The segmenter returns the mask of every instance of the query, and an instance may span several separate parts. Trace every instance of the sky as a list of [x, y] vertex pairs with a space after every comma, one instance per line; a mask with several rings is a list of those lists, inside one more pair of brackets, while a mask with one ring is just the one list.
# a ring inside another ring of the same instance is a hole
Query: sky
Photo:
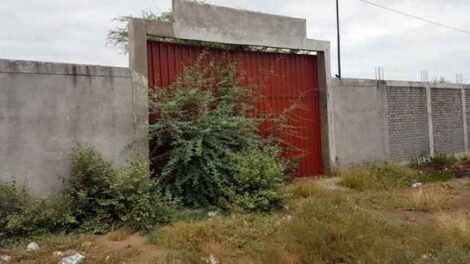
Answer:
[[[431, 80], [442, 77], [454, 82], [457, 74], [463, 74], [466, 83], [470, 83], [470, 35], [433, 25], [372, 6], [358, 0], [340, 0], [341, 31], [342, 37], [342, 71], [344, 77], [359, 78], [375, 78], [375, 67], [383, 66], [386, 79], [401, 80], [420, 80], [422, 71], [428, 71]], [[170, 10], [172, 0], [0, 0], [0, 58], [119, 66], [128, 67], [128, 57], [117, 50], [106, 46], [106, 33], [117, 24], [112, 19], [118, 15], [128, 15], [139, 16], [142, 9], [158, 12]], [[332, 74], [337, 73], [335, 0], [207, 0], [206, 2], [213, 4], [307, 19], [307, 34], [309, 38], [331, 41], [332, 51]], [[465, 30], [470, 32], [470, 0], [371, 0], [370, 1], [417, 16]]]

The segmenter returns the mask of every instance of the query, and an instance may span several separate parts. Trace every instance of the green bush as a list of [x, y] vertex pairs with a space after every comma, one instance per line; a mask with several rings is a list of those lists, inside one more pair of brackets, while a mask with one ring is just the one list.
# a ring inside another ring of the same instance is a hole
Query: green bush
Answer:
[[230, 155], [229, 159], [229, 163], [231, 167], [231, 173], [229, 177], [230, 184], [224, 191], [224, 197], [222, 200], [223, 207], [237, 210], [250, 211], [268, 211], [280, 208], [285, 197], [282, 188], [286, 179], [285, 173], [286, 167], [285, 163], [280, 159], [279, 149], [272, 147], [263, 149], [255, 148], [251, 148], [240, 153]]
[[113, 198], [114, 211], [121, 222], [130, 227], [137, 230], [148, 230], [152, 228], [157, 224], [168, 222], [174, 213], [178, 203], [170, 197], [171, 196], [162, 192], [158, 182], [149, 177], [149, 165], [146, 160], [137, 155], [132, 160], [128, 168], [121, 170], [116, 181], [111, 185], [111, 191]]
[[11, 214], [7, 218], [8, 222], [6, 227], [6, 231], [9, 236], [20, 236], [41, 235], [56, 232], [63, 232], [68, 231], [77, 226], [77, 221], [73, 214], [72, 209], [66, 200], [65, 200], [60, 196], [54, 196], [47, 199], [35, 199], [31, 198], [21, 209], [21, 211]]
[[6, 232], [6, 227], [8, 223], [8, 216], [21, 212], [23, 207], [26, 203], [27, 197], [26, 193], [23, 191], [19, 191], [15, 182], [11, 182], [13, 183], [0, 184], [0, 235]]
[[420, 172], [422, 176], [423, 181], [427, 182], [446, 181], [455, 178], [455, 172], [456, 166], [459, 161], [456, 157], [449, 155], [442, 154], [438, 154], [434, 157], [429, 157], [422, 159], [415, 160], [411, 162], [410, 167]]
[[72, 170], [63, 192], [41, 199], [32, 198], [18, 191], [15, 185], [0, 185], [0, 233], [8, 238], [22, 236], [39, 235], [49, 233], [77, 231], [81, 232], [104, 233], [114, 227], [125, 226], [138, 230], [148, 230], [155, 226], [169, 221], [177, 205], [176, 201], [161, 191], [158, 183], [150, 178], [148, 162], [136, 155], [132, 158], [128, 167], [119, 170], [114, 168], [111, 163], [104, 160], [99, 153], [92, 148], [82, 147], [75, 147], [72, 154]]
[[227, 176], [231, 169], [228, 165], [228, 157], [242, 150], [248, 146], [262, 145], [265, 140], [260, 135], [259, 127], [261, 119], [252, 115], [253, 111], [253, 98], [251, 90], [240, 85], [236, 72], [236, 67], [232, 64], [219, 64], [211, 63], [206, 66], [202, 66], [201, 57], [196, 64], [185, 69], [184, 73], [172, 84], [166, 88], [153, 88], [151, 93], [150, 107], [152, 116], [158, 117], [158, 121], [150, 126], [150, 135], [153, 147], [151, 155], [156, 172], [162, 183], [174, 196], [181, 197], [184, 204], [196, 207], [217, 204], [229, 184]]
[[83, 231], [100, 232], [106, 232], [114, 225], [125, 225], [140, 230], [147, 230], [154, 226], [168, 221], [177, 203], [168, 195], [163, 194], [158, 183], [150, 178], [148, 162], [137, 154], [133, 156], [128, 167], [120, 170], [114, 169], [111, 163], [104, 160], [98, 152], [91, 148], [77, 147], [72, 154], [72, 173], [65, 191], [71, 199], [74, 211]]
[[449, 155], [439, 153], [439, 154], [435, 155], [435, 157], [429, 157], [419, 160], [415, 160], [409, 165], [413, 168], [420, 169], [431, 169], [437, 171], [449, 170], [451, 167], [457, 164], [458, 160], [457, 158], [451, 155]]
[[73, 208], [74, 214], [84, 231], [103, 232], [109, 229], [115, 218], [113, 199], [114, 199], [111, 189], [112, 184], [117, 180], [117, 170], [114, 169], [112, 163], [104, 160], [100, 153], [90, 147], [77, 146], [73, 149], [71, 157], [72, 163], [71, 174], [67, 181], [64, 192], [71, 204], [69, 205]]

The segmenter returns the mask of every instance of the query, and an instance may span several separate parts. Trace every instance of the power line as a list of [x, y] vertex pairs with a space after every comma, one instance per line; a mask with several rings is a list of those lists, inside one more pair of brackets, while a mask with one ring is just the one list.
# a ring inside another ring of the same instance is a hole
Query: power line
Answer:
[[358, 0], [360, 1], [373, 6], [387, 10], [393, 12], [409, 17], [415, 19], [431, 24], [449, 29], [453, 30], [470, 35], [470, 31], [465, 30], [451, 26], [450, 26], [437, 22], [427, 19], [423, 18], [413, 15], [394, 9], [375, 3], [365, 0]]

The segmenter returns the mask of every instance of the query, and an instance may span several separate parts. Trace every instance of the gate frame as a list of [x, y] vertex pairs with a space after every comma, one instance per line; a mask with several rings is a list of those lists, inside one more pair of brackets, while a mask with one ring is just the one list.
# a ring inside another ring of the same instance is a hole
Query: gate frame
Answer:
[[[129, 67], [131, 71], [134, 115], [134, 126], [136, 135], [146, 135], [148, 131], [148, 70], [147, 41], [152, 37], [170, 38], [206, 42], [212, 42], [233, 45], [249, 45], [316, 52], [318, 66], [317, 73], [320, 96], [320, 110], [321, 144], [323, 163], [323, 169], [325, 173], [332, 173], [335, 166], [335, 150], [333, 118], [332, 112], [333, 105], [331, 93], [330, 42], [326, 41], [310, 39], [306, 38], [306, 20], [223, 7], [184, 0], [172, 0], [174, 21], [170, 23], [134, 18], [128, 23], [129, 49]], [[146, 156], [149, 152], [148, 142], [143, 142], [141, 149]], [[234, 24], [230, 24], [230, 17], [239, 19]], [[290, 32], [285, 35], [275, 34], [279, 32]]]

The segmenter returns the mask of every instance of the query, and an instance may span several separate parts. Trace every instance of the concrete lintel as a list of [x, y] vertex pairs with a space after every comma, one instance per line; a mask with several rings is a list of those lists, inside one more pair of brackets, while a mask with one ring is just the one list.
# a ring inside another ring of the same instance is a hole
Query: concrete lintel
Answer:
[[13, 73], [36, 74], [70, 75], [102, 76], [125, 77], [130, 77], [130, 73], [128, 68], [93, 65], [63, 63], [61, 63], [34, 61], [0, 59], [0, 73]]
[[443, 89], [460, 89], [462, 88], [462, 84], [447, 83], [434, 83], [430, 82], [428, 83], [424, 82], [412, 81], [405, 81], [390, 80], [386, 81], [387, 86], [394, 88], [404, 87], [409, 88], [421, 88], [429, 86], [432, 88]]
[[267, 46], [281, 48], [301, 49], [303, 47], [302, 43], [306, 38], [306, 20], [301, 18], [295, 18], [238, 9], [219, 6], [201, 3], [185, 0], [173, 0], [173, 6], [174, 30], [177, 38], [241, 45], [250, 45]]
[[366, 79], [344, 78], [338, 79], [339, 78], [333, 78], [332, 80], [332, 84], [333, 86], [342, 87], [346, 86], [365, 87], [376, 87], [378, 82], [376, 81], [378, 80]]
[[462, 84], [446, 83], [430, 83], [431, 88], [442, 89], [462, 89]]
[[145, 23], [146, 29], [146, 35], [149, 36], [156, 36], [161, 37], [176, 38], [176, 36], [174, 32], [173, 25], [172, 23], [165, 22], [161, 22], [148, 20], [140, 19], [141, 20]]
[[395, 88], [396, 87], [401, 88], [399, 87], [414, 88], [422, 88], [427, 86], [427, 84], [423, 82], [411, 81], [400, 81], [392, 80], [389, 80], [385, 81], [387, 86], [391, 88]]

